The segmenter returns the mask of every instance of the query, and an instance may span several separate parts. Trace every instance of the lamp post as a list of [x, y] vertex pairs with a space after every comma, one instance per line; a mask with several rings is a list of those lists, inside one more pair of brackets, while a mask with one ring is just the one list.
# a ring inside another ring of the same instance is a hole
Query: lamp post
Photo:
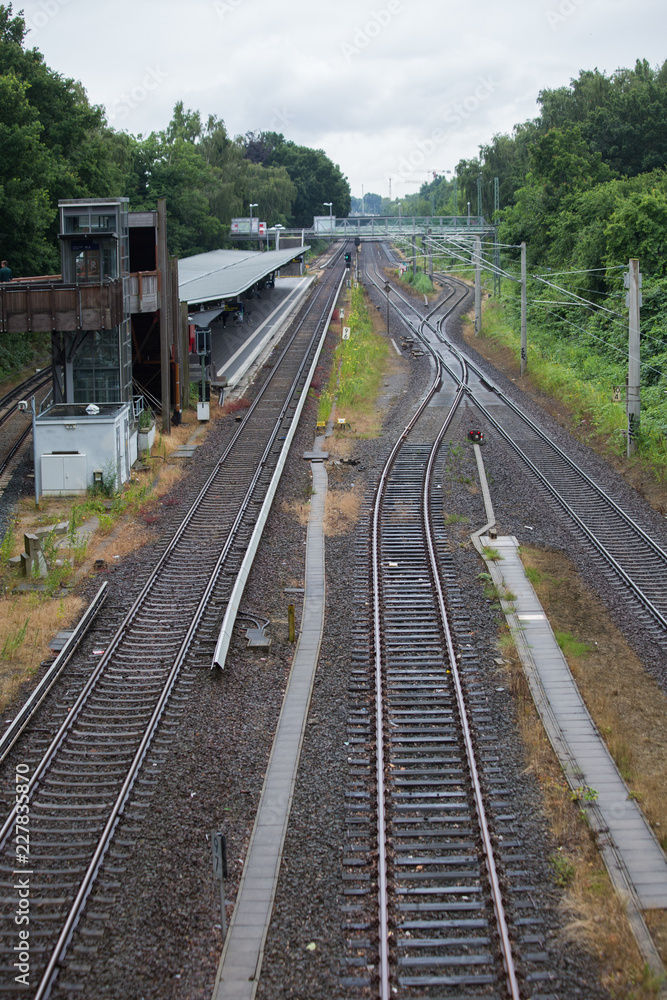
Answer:
[[250, 234], [252, 237], [253, 228], [252, 224], [253, 220], [253, 213], [252, 211], [254, 207], [258, 207], [258, 203], [250, 203], [249, 207], [250, 211]]
[[390, 286], [389, 281], [385, 282], [386, 302], [386, 320], [387, 336], [389, 336], [389, 298]]
[[284, 228], [281, 224], [276, 224], [275, 228], [274, 226], [276, 236], [275, 241], [275, 249], [278, 250], [279, 248], [280, 235], [280, 231]]
[[332, 211], [333, 203], [331, 202], [326, 202], [328, 203], [323, 203], [324, 206], [328, 206], [330, 210], [329, 212], [330, 224], [330, 231], [333, 231], [333, 216]]
[[467, 203], [467, 223], [468, 227], [470, 227], [471, 219], [470, 213], [471, 207], [471, 203], [469, 200]]

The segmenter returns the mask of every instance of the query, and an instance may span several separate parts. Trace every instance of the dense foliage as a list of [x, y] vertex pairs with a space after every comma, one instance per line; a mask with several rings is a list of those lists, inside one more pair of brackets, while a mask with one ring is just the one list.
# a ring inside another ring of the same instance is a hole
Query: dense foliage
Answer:
[[179, 101], [167, 129], [139, 138], [109, 128], [104, 109], [90, 104], [82, 85], [47, 68], [39, 50], [24, 48], [26, 27], [22, 14], [13, 15], [11, 4], [0, 4], [0, 255], [9, 261], [15, 276], [59, 271], [57, 236], [57, 202], [62, 198], [130, 196], [131, 208], [154, 208], [158, 196], [166, 196], [170, 252], [183, 256], [227, 245], [231, 218], [249, 214], [249, 203], [257, 203], [256, 215], [271, 225], [311, 226], [313, 215], [326, 214], [322, 201], [333, 201], [335, 214], [348, 215], [350, 198], [348, 181], [322, 151], [300, 146], [275, 133], [249, 133], [244, 137], [229, 137], [223, 121], [212, 115], [204, 122], [197, 111], [186, 110]]
[[[667, 434], [667, 322], [664, 315], [667, 302], [667, 63], [653, 70], [646, 61], [638, 61], [633, 69], [621, 69], [609, 76], [596, 70], [584, 71], [567, 86], [539, 93], [540, 114], [535, 119], [515, 126], [511, 135], [497, 135], [480, 149], [480, 157], [461, 161], [456, 168], [457, 211], [460, 215], [469, 201], [476, 215], [478, 182], [481, 178], [481, 214], [492, 218], [494, 178], [498, 178], [500, 194], [499, 237], [503, 250], [503, 270], [517, 275], [520, 242], [526, 241], [529, 270], [529, 339], [532, 350], [540, 350], [545, 359], [569, 367], [576, 376], [598, 387], [605, 398], [610, 398], [611, 386], [626, 384], [629, 324], [622, 278], [630, 258], [638, 258], [643, 278], [642, 335], [642, 404], [646, 433]], [[430, 202], [437, 214], [448, 214], [454, 200], [454, 179], [438, 178], [402, 203], [403, 215], [426, 214]], [[503, 283], [507, 314], [517, 316], [517, 285], [509, 281]], [[585, 300], [580, 306], [573, 294]]]
[[292, 222], [294, 226], [308, 227], [312, 226], [314, 216], [327, 214], [328, 202], [333, 203], [332, 214], [337, 217], [347, 217], [350, 210], [350, 191], [349, 184], [337, 165], [333, 164], [322, 150], [314, 150], [285, 139], [283, 135], [275, 132], [246, 133], [243, 143], [245, 156], [254, 164], [268, 168], [284, 168], [296, 187], [296, 195], [292, 209]]

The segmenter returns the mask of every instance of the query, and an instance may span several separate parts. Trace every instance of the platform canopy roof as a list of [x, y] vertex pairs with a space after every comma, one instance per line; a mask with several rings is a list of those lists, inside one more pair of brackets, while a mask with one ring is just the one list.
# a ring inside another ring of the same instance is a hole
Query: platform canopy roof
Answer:
[[192, 304], [205, 303], [238, 296], [259, 281], [303, 254], [309, 248], [305, 245], [274, 251], [250, 251], [222, 249], [196, 255], [179, 260], [179, 300]]

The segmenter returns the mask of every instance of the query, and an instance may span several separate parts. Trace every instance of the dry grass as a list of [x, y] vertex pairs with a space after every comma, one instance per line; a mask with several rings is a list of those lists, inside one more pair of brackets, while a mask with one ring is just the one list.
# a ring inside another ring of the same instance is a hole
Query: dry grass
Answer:
[[622, 774], [662, 843], [667, 849], [667, 698], [653, 678], [646, 673], [641, 662], [608, 617], [603, 606], [583, 584], [570, 561], [562, 554], [522, 547], [521, 556], [554, 631], [571, 633], [588, 647], [585, 655], [574, 655], [565, 648], [566, 659], [588, 708]]
[[330, 459], [347, 460], [353, 455], [355, 438], [345, 434], [345, 432], [338, 432], [326, 438], [325, 445], [325, 449], [328, 453]]
[[352, 531], [358, 519], [363, 499], [363, 489], [360, 483], [356, 483], [353, 489], [349, 490], [330, 489], [327, 493], [325, 504], [325, 512], [323, 525], [325, 535], [329, 537], [344, 535]]
[[656, 991], [645, 971], [643, 962], [621, 902], [614, 890], [600, 857], [590, 830], [581, 815], [579, 807], [572, 800], [570, 790], [535, 709], [519, 658], [510, 639], [508, 635], [502, 645], [509, 685], [513, 694], [516, 713], [525, 748], [527, 771], [535, 776], [542, 791], [543, 807], [556, 848], [553, 856], [556, 875], [561, 874], [564, 890], [563, 907], [567, 920], [565, 939], [585, 948], [600, 962], [601, 984], [618, 1000], [654, 1000]]
[[116, 562], [135, 551], [148, 542], [152, 537], [145, 525], [133, 520], [122, 519], [111, 531], [107, 536], [101, 537], [97, 534], [93, 535], [86, 553], [86, 558], [76, 576], [77, 580], [88, 574], [93, 568], [94, 562], [98, 559], [102, 559], [111, 564]]
[[[177, 427], [172, 426], [170, 435], [162, 435], [159, 431], [152, 450], [153, 454], [167, 457], [175, 450], [185, 444], [194, 436], [203, 436], [206, 432], [206, 425], [189, 416]], [[216, 402], [212, 401], [210, 407], [210, 412], [221, 411]], [[215, 413], [216, 419], [219, 414]]]
[[21, 685], [37, 668], [41, 661], [52, 656], [47, 644], [59, 631], [72, 625], [80, 615], [84, 602], [79, 598], [72, 595], [62, 597], [50, 598], [34, 593], [27, 593], [0, 598], [0, 710], [4, 709], [16, 696]]
[[[0, 709], [10, 704], [21, 686], [50, 654], [48, 643], [58, 631], [69, 626], [80, 616], [84, 601], [75, 596], [60, 594], [58, 571], [69, 588], [93, 572], [95, 560], [102, 559], [111, 567], [152, 538], [144, 520], [150, 513], [156, 499], [171, 491], [185, 472], [183, 463], [169, 457], [177, 447], [192, 439], [206, 435], [206, 424], [198, 425], [190, 414], [187, 422], [173, 428], [171, 436], [158, 436], [148, 471], [134, 472], [121, 497], [130, 499], [126, 512], [120, 515], [112, 511], [112, 500], [103, 498], [107, 512], [98, 513], [87, 497], [64, 497], [42, 498], [39, 508], [30, 500], [22, 500], [17, 507], [12, 550], [4, 555], [19, 554], [23, 548], [23, 534], [62, 521], [70, 521], [73, 508], [78, 508], [78, 524], [101, 518], [101, 526], [91, 534], [87, 544], [70, 551], [66, 538], [57, 555], [76, 567], [52, 571], [46, 583], [57, 596], [50, 597], [38, 592], [24, 593], [10, 589], [19, 580], [16, 571], [10, 572], [5, 581], [10, 588], [0, 602]], [[221, 409], [212, 403], [211, 412], [218, 411], [216, 418], [221, 414]]]
[[297, 501], [282, 502], [281, 510], [289, 517], [295, 520], [303, 526], [307, 526], [310, 514], [310, 505], [305, 502], [301, 503]]
[[382, 424], [382, 416], [376, 411], [366, 411], [356, 407], [352, 412], [348, 409], [345, 413], [335, 414], [335, 420], [339, 417], [345, 417], [349, 429], [338, 430], [334, 421], [334, 434], [327, 439], [328, 446], [332, 443], [337, 447], [339, 442], [344, 446], [346, 441], [357, 439], [373, 439], [380, 436]]

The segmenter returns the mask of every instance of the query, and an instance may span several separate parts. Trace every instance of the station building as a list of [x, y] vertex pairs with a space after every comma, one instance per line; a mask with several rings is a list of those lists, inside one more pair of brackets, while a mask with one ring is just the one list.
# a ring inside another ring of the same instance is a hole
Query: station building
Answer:
[[[218, 320], [222, 331], [229, 316], [231, 341], [249, 337], [248, 302], [273, 285], [278, 271], [296, 260], [303, 266], [304, 247], [262, 252], [222, 250], [182, 260], [183, 278], [179, 283], [179, 261], [167, 254], [166, 201], [159, 198], [156, 211], [130, 212], [127, 197], [59, 201], [61, 274], [14, 280], [0, 285], [0, 332], [50, 332], [52, 392], [33, 417], [36, 496], [83, 493], [98, 480], [113, 477], [118, 486], [127, 480], [137, 456], [138, 429], [144, 407], [160, 413], [164, 433], [189, 403], [190, 369], [196, 323], [188, 319], [188, 311], [209, 312], [205, 327]], [[209, 359], [209, 377], [216, 377]], [[215, 337], [219, 357], [221, 336]]]

